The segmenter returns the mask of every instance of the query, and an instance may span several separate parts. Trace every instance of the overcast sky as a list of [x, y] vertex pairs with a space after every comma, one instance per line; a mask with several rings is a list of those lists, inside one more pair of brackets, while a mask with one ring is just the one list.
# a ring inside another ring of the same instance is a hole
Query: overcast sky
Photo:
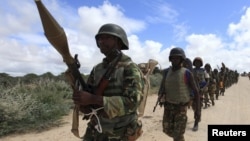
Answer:
[[[103, 56], [96, 47], [95, 36], [100, 26], [106, 23], [113, 23], [118, 24], [124, 28], [127, 33], [129, 42], [129, 50], [123, 52], [130, 56], [137, 63], [147, 62], [150, 58], [158, 61], [161, 68], [167, 68], [170, 64], [168, 58], [171, 48], [178, 46], [184, 49], [186, 56], [192, 60], [198, 56], [202, 58], [204, 63], [210, 63], [213, 69], [221, 66], [222, 61], [228, 68], [240, 72], [250, 72], [250, 0], [153, 0], [49, 0], [42, 0], [43, 3], [58, 22], [64, 29], [66, 33], [71, 54], [78, 54], [81, 65], [80, 71], [85, 74], [88, 74], [94, 65], [102, 61]], [[12, 76], [22, 76], [29, 73], [42, 74], [48, 72], [58, 75], [67, 69], [60, 55], [49, 43], [45, 37], [38, 11], [36, 6], [34, 0], [0, 0], [0, 73], [6, 73]]]

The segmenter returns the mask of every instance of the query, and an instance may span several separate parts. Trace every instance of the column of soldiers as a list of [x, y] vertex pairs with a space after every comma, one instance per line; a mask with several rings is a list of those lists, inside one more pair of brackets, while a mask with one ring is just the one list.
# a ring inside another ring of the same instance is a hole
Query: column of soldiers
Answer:
[[[213, 69], [209, 63], [204, 64], [204, 63], [201, 57], [195, 57], [193, 61], [188, 58], [185, 58], [184, 54], [185, 53], [174, 52], [176, 56], [185, 59], [183, 62], [183, 66], [191, 72], [194, 79], [195, 84], [198, 89], [200, 97], [200, 105], [198, 100], [196, 102], [195, 94], [194, 90], [190, 92], [190, 102], [188, 103], [188, 108], [192, 107], [194, 113], [194, 117], [195, 121], [192, 130], [197, 132], [198, 128], [198, 124], [201, 120], [201, 109], [205, 109], [211, 106], [215, 106], [215, 100], [219, 100], [219, 96], [225, 96], [225, 90], [233, 84], [238, 82], [238, 78], [239, 74], [235, 71], [228, 69], [222, 62], [222, 67], [217, 69], [217, 68]], [[181, 122], [176, 119], [174, 119], [168, 117], [166, 121], [162, 123], [163, 127], [163, 132], [167, 134], [168, 136], [172, 137], [174, 141], [185, 141], [184, 136], [183, 137], [185, 130], [185, 126], [178, 126], [185, 124], [185, 122]], [[143, 73], [147, 75], [147, 63], [138, 64]], [[178, 107], [187, 106], [185, 105], [171, 104], [172, 106], [177, 105], [178, 106], [174, 108], [169, 105], [167, 107], [166, 104], [169, 103], [165, 101], [164, 106], [164, 110], [173, 108], [174, 109]], [[169, 116], [172, 114], [170, 109], [167, 114], [164, 111], [164, 117]], [[196, 117], [196, 111], [200, 112], [199, 118]], [[185, 119], [185, 115], [177, 115]], [[165, 77], [168, 76], [168, 71]], [[181, 86], [180, 85], [181, 89], [185, 86]], [[175, 126], [172, 126], [172, 121]], [[171, 57], [171, 55], [172, 51], [169, 53]], [[173, 59], [173, 62], [177, 60]], [[178, 127], [178, 133], [176, 131]], [[179, 131], [184, 131], [180, 133]], [[166, 78], [169, 79], [169, 77]], [[167, 121], [170, 120], [171, 119], [171, 121]], [[170, 72], [173, 73], [175, 72]], [[164, 74], [163, 77], [164, 79]]]
[[195, 57], [192, 63], [193, 63], [194, 69], [190, 64], [190, 60], [191, 59], [187, 58], [185, 63], [184, 64], [188, 69], [192, 71], [196, 80], [197, 85], [200, 90], [201, 104], [201, 108], [202, 106], [204, 110], [212, 105], [213, 107], [215, 104], [215, 99], [218, 100], [220, 96], [224, 96], [225, 94], [225, 90], [234, 84], [238, 82], [239, 73], [236, 70], [234, 71], [225, 66], [225, 65], [222, 61], [222, 67], [220, 68], [216, 68], [212, 69], [211, 65], [208, 63], [205, 64], [203, 69], [203, 61], [201, 57]]

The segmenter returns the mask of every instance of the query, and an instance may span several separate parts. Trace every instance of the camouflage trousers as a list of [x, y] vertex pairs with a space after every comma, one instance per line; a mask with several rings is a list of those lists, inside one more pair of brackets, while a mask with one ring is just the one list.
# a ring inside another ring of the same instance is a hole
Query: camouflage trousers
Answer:
[[[110, 135], [102, 133], [99, 133], [94, 127], [91, 123], [88, 123], [88, 125], [86, 129], [85, 134], [83, 138], [83, 141], [127, 141], [127, 139], [126, 139], [124, 135], [124, 137], [118, 136], [114, 136], [111, 138], [110, 139]], [[124, 130], [123, 128], [121, 132], [125, 132], [125, 128]]]
[[163, 122], [162, 123], [163, 128], [163, 132], [174, 139], [174, 141], [184, 141], [184, 135], [186, 127], [187, 121], [187, 104], [175, 104], [165, 103], [164, 106]]
[[208, 104], [209, 100], [210, 99], [213, 103], [214, 101], [214, 96], [216, 88], [216, 85], [214, 84], [210, 84], [208, 87], [208, 91], [205, 92], [204, 97], [204, 103], [207, 104]]
[[219, 90], [220, 92], [219, 88], [219, 84], [217, 84], [216, 87], [215, 92], [216, 98], [218, 101], [219, 94]]

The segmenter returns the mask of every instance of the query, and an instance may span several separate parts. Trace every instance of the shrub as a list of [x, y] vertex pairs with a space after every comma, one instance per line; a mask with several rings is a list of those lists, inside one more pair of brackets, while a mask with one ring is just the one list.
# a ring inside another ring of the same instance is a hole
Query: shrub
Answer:
[[1, 89], [0, 98], [0, 137], [7, 134], [16, 132], [20, 133], [25, 132], [32, 130], [40, 131], [40, 130], [44, 129], [61, 124], [60, 118], [64, 115], [68, 114], [70, 107], [72, 107], [72, 103], [68, 102], [71, 95], [71, 90], [69, 86], [65, 82], [61, 81], [56, 81], [49, 79], [41, 79], [38, 81], [32, 82], [31, 84], [23, 85], [19, 83], [13, 87], [8, 89]]

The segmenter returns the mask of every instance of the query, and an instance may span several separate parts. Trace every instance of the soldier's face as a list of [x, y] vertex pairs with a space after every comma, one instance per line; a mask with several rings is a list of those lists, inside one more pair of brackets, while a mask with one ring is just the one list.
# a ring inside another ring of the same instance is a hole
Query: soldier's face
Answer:
[[201, 62], [199, 61], [195, 61], [194, 64], [195, 67], [200, 68], [201, 66]]
[[107, 56], [110, 52], [111, 51], [115, 48], [117, 47], [118, 42], [118, 38], [114, 36], [107, 34], [103, 34], [99, 35], [97, 39], [97, 43], [100, 49], [101, 53], [102, 53]]
[[180, 56], [171, 56], [170, 59], [171, 62], [173, 67], [178, 67], [182, 64], [181, 63], [182, 60]]

